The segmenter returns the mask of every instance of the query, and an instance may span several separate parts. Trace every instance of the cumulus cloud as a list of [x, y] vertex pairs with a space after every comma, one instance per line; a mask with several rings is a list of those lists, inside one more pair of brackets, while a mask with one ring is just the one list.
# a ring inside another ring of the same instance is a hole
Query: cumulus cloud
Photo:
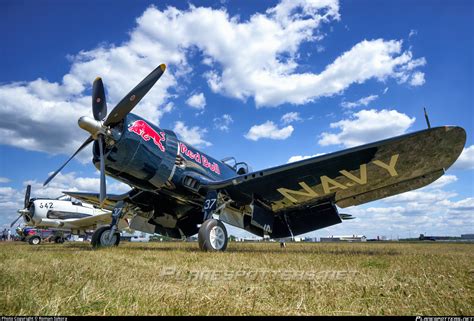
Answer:
[[176, 121], [174, 128], [174, 131], [182, 141], [197, 147], [205, 147], [213, 145], [202, 137], [207, 133], [207, 129], [203, 129], [197, 126], [192, 127], [190, 128], [186, 126], [184, 122], [180, 121]]
[[6, 183], [10, 182], [10, 179], [9, 178], [1, 177], [0, 178], [0, 183]]
[[291, 136], [294, 129], [292, 125], [282, 128], [278, 128], [272, 121], [268, 121], [260, 125], [256, 125], [252, 126], [248, 132], [244, 137], [250, 140], [257, 141], [262, 138], [266, 138], [276, 140], [282, 140], [286, 139]]
[[457, 169], [474, 169], [474, 145], [472, 145], [468, 147], [463, 149], [463, 151], [455, 163], [454, 163], [452, 168]]
[[[32, 187], [32, 197], [37, 197], [54, 198], [62, 195], [63, 191], [99, 192], [100, 188], [100, 178], [94, 177], [80, 177], [74, 172], [64, 174], [60, 172], [47, 186], [43, 187], [43, 183], [36, 180], [30, 180], [25, 182], [24, 185], [30, 184]], [[120, 182], [110, 178], [107, 178], [107, 194], [121, 194], [130, 191], [131, 187], [126, 184]]]
[[453, 175], [446, 174], [442, 176], [434, 182], [427, 186], [427, 188], [432, 189], [438, 189], [452, 183], [457, 181], [458, 180], [457, 176]]
[[[203, 63], [211, 68], [205, 74], [209, 87], [215, 92], [241, 99], [253, 98], [258, 106], [275, 106], [285, 103], [302, 104], [324, 96], [330, 96], [342, 91], [352, 84], [361, 83], [369, 79], [384, 80], [391, 77], [401, 83], [408, 82], [415, 68], [425, 64], [424, 58], [414, 59], [410, 50], [402, 50], [402, 41], [378, 39], [362, 41], [351, 48], [326, 67], [320, 74], [310, 73], [297, 73], [299, 49], [303, 42], [318, 42], [325, 36], [320, 30], [322, 25], [339, 20], [339, 6], [337, 1], [285, 1], [263, 13], [255, 13], [246, 22], [231, 16], [223, 9], [219, 10], [191, 7], [186, 12], [170, 7], [163, 11], [150, 7], [138, 20], [141, 31], [152, 40], [167, 44], [167, 48], [186, 48], [197, 47], [205, 57]], [[241, 43], [245, 43], [246, 50], [241, 50]]]
[[340, 130], [336, 133], [323, 132], [318, 142], [321, 146], [336, 145], [342, 145], [346, 147], [351, 147], [391, 137], [400, 135], [406, 132], [408, 128], [412, 126], [415, 121], [415, 117], [411, 118], [405, 114], [394, 110], [362, 110], [354, 114], [348, 119], [344, 119], [340, 121], [330, 124], [331, 128]]
[[[403, 48], [402, 40], [373, 39], [360, 41], [326, 66], [320, 73], [298, 72], [301, 45], [306, 42], [316, 43], [325, 37], [321, 28], [340, 19], [338, 2], [334, 0], [313, 1], [293, 0], [284, 0], [262, 13], [256, 13], [244, 20], [236, 16], [231, 16], [224, 8], [218, 9], [191, 6], [183, 11], [170, 6], [163, 10], [150, 6], [137, 20], [137, 24], [129, 33], [129, 38], [121, 44], [103, 44], [91, 49], [86, 49], [70, 56], [71, 64], [69, 71], [61, 79], [52, 81], [40, 78], [33, 81], [12, 83], [0, 86], [0, 143], [48, 153], [72, 153], [88, 135], [77, 127], [77, 119], [83, 115], [91, 115], [91, 103], [90, 90], [93, 79], [99, 75], [104, 79], [110, 109], [132, 88], [155, 67], [162, 62], [170, 67], [155, 86], [133, 111], [158, 124], [163, 113], [171, 111], [169, 103], [185, 85], [177, 80], [190, 74], [193, 68], [188, 61], [190, 56], [197, 51], [203, 56], [203, 62], [206, 69], [204, 76], [212, 91], [242, 100], [253, 98], [257, 106], [276, 106], [286, 103], [303, 104], [324, 96], [329, 96], [340, 93], [353, 84], [359, 84], [371, 79], [382, 81], [392, 78], [401, 83], [419, 85], [423, 76], [417, 69], [426, 63], [424, 58], [413, 59], [411, 51]], [[198, 102], [194, 106], [204, 106]]]
[[354, 102], [343, 101], [340, 105], [344, 108], [353, 108], [361, 106], [366, 106], [371, 102], [377, 99], [378, 97], [378, 95], [369, 95], [371, 96], [364, 97]]
[[424, 84], [425, 82], [424, 73], [420, 72], [415, 72], [411, 77], [410, 81], [410, 85], [415, 86], [420, 86]]
[[289, 124], [293, 122], [300, 121], [301, 121], [301, 118], [299, 113], [297, 112], [291, 112], [284, 114], [281, 118], [282, 124]]
[[233, 119], [230, 114], [225, 114], [220, 117], [217, 117], [213, 119], [215, 128], [221, 131], [228, 132], [230, 128], [229, 126], [233, 123]]
[[201, 110], [206, 106], [206, 101], [205, 97], [203, 93], [198, 93], [200, 94], [195, 94], [191, 96], [186, 100], [186, 104], [191, 107], [196, 109]]

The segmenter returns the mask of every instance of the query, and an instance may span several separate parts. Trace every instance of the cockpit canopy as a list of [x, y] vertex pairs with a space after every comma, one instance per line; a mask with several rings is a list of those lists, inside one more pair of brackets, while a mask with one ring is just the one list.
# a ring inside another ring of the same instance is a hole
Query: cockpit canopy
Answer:
[[251, 168], [247, 163], [243, 162], [237, 162], [235, 158], [233, 157], [227, 157], [223, 159], [220, 161], [237, 173], [235, 174], [241, 175], [249, 173], [252, 169]]

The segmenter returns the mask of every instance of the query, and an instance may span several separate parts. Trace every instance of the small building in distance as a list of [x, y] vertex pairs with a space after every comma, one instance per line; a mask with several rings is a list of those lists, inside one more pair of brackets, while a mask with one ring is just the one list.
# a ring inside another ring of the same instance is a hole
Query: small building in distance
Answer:
[[364, 235], [346, 235], [344, 236], [338, 236], [322, 237], [320, 238], [320, 242], [366, 242], [367, 240], [366, 236]]

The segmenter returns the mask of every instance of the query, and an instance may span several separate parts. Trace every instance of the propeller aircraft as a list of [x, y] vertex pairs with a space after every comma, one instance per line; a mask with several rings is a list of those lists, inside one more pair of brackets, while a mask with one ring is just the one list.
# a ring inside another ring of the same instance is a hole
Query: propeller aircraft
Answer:
[[[111, 224], [95, 230], [95, 246], [113, 246], [119, 236], [118, 221], [126, 216], [131, 217], [130, 228], [147, 233], [156, 233], [175, 238], [183, 238], [198, 234], [199, 247], [205, 251], [224, 251], [227, 246], [227, 231], [222, 221], [260, 236], [283, 238], [298, 235], [337, 224], [352, 217], [346, 214], [339, 214], [337, 206], [342, 208], [366, 203], [422, 187], [440, 178], [459, 156], [465, 144], [466, 134], [462, 127], [446, 126], [427, 129], [388, 139], [263, 170], [249, 171], [248, 165], [231, 157], [220, 161], [180, 140], [173, 131], [160, 128], [131, 112], [162, 75], [167, 67], [162, 63], [124, 97], [108, 115], [104, 86], [100, 77], [93, 82], [92, 99], [93, 119], [84, 116], [79, 119], [79, 126], [91, 135], [64, 164], [46, 180], [45, 185], [58, 174], [72, 158], [89, 144], [93, 143], [93, 163], [100, 172], [100, 193], [63, 192], [68, 195], [112, 210]], [[131, 191], [121, 195], [107, 195], [105, 174], [131, 186]]]
[[[111, 212], [108, 210], [101, 209], [91, 204], [72, 199], [64, 195], [55, 199], [43, 198], [30, 198], [31, 194], [31, 185], [28, 185], [26, 189], [23, 209], [18, 210], [19, 216], [11, 223], [10, 228], [14, 226], [22, 216], [26, 226], [42, 229], [42, 228], [53, 229], [56, 231], [68, 232], [79, 235], [91, 230], [95, 230], [104, 225], [109, 226], [111, 222]], [[38, 237], [30, 240], [29, 244], [38, 245], [42, 238]], [[119, 222], [120, 228], [127, 228], [128, 224], [124, 219]], [[98, 242], [94, 238], [91, 242]], [[120, 239], [114, 240], [118, 244]]]

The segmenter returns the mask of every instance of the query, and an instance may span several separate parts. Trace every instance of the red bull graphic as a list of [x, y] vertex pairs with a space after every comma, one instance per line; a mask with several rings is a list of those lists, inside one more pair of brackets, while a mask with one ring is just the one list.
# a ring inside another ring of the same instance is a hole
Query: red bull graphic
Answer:
[[184, 144], [180, 142], [179, 146], [180, 153], [184, 155], [204, 167], [209, 169], [215, 173], [220, 175], [221, 173], [218, 164], [214, 162], [210, 163], [206, 156], [201, 154], [198, 152], [194, 152], [191, 150]]
[[132, 132], [142, 137], [146, 141], [152, 139], [157, 147], [163, 152], [165, 152], [165, 149], [163, 143], [161, 143], [165, 141], [165, 132], [161, 132], [159, 133], [154, 130], [148, 123], [143, 120], [136, 120], [128, 127], [128, 131]]

